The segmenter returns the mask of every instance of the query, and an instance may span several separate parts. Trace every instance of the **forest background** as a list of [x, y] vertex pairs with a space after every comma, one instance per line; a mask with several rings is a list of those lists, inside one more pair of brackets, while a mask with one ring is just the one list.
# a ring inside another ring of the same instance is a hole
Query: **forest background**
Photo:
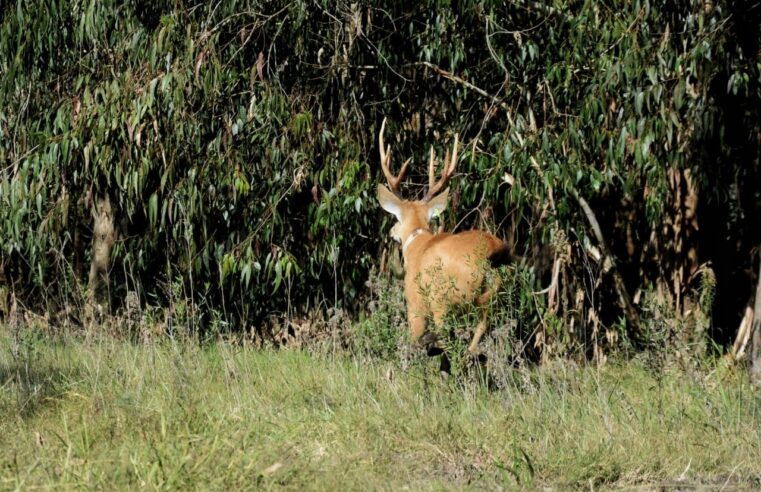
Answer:
[[384, 117], [397, 162], [412, 157], [407, 197], [420, 194], [430, 145], [441, 155], [458, 133], [463, 146], [448, 210], [440, 226], [449, 231], [484, 228], [509, 241], [517, 260], [508, 272], [511, 331], [531, 358], [555, 354], [594, 358], [619, 348], [683, 349], [698, 354], [749, 351], [759, 263], [761, 188], [761, 56], [758, 3], [698, 1], [419, 2], [229, 1], [224, 2], [47, 0], [3, 2], [0, 35], [0, 314], [9, 319], [22, 311], [52, 326], [84, 326], [96, 305], [100, 313], [144, 312], [139, 324], [165, 334], [186, 329], [198, 334], [243, 333], [264, 343], [313, 336], [340, 317], [359, 322], [378, 315], [378, 282], [388, 282], [396, 254], [387, 234], [392, 222], [377, 206], [374, 188], [381, 178], [376, 137]]

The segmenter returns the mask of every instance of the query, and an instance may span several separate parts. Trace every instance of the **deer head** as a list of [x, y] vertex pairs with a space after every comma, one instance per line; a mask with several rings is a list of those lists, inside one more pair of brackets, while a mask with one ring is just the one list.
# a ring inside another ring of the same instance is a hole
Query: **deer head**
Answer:
[[446, 209], [448, 198], [448, 190], [447, 185], [456, 167], [459, 140], [456, 135], [451, 157], [447, 150], [441, 177], [437, 181], [436, 174], [437, 162], [435, 152], [431, 145], [429, 165], [429, 186], [422, 200], [406, 200], [401, 197], [400, 186], [407, 172], [410, 159], [404, 162], [398, 175], [394, 175], [391, 169], [391, 147], [384, 144], [384, 133], [386, 121], [384, 118], [379, 135], [379, 143], [381, 167], [388, 183], [389, 188], [379, 183], [377, 188], [379, 202], [384, 210], [394, 215], [398, 221], [391, 231], [391, 236], [400, 243], [405, 243], [418, 230], [427, 230], [431, 219], [440, 214]]

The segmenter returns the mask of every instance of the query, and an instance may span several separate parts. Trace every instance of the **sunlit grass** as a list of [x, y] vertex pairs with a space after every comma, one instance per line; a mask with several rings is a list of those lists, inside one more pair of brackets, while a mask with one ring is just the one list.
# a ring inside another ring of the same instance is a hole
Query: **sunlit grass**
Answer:
[[29, 336], [14, 348], [6, 329], [0, 336], [0, 488], [92, 488], [235, 489], [255, 487], [397, 489], [407, 485], [415, 489], [565, 485], [701, 484], [758, 486], [761, 473], [761, 401], [741, 372], [722, 370], [690, 376], [678, 370], [651, 371], [636, 362], [612, 363], [601, 369], [556, 363], [540, 369], [515, 370], [506, 389], [493, 392], [471, 380], [441, 380], [433, 363], [403, 371], [392, 361], [359, 362], [346, 356], [316, 356], [300, 351], [258, 351], [221, 343], [204, 346], [167, 342], [155, 345], [133, 345], [103, 337], [89, 341]]

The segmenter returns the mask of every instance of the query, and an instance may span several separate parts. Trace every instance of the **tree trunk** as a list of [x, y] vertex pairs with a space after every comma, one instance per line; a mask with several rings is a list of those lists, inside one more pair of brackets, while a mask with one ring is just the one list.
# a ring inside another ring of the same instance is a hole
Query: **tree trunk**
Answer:
[[753, 321], [751, 331], [750, 371], [751, 379], [756, 385], [761, 385], [761, 258], [759, 264], [759, 275], [757, 279], [757, 283], [755, 296]]
[[107, 309], [110, 305], [109, 284], [110, 258], [116, 235], [114, 215], [109, 197], [107, 195], [98, 199], [93, 205], [93, 233], [92, 254], [88, 286], [88, 292], [90, 308], [97, 307], [101, 310], [104, 303]]

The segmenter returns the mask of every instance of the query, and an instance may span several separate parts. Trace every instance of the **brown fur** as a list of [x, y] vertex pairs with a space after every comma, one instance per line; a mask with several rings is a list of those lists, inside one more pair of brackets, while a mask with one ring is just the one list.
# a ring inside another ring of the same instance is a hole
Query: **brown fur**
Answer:
[[418, 341], [425, 334], [427, 320], [430, 315], [437, 326], [441, 326], [444, 316], [453, 305], [473, 302], [483, 311], [469, 348], [470, 353], [475, 353], [479, 341], [486, 329], [488, 321], [488, 303], [499, 287], [499, 279], [486, 274], [493, 265], [503, 264], [507, 255], [507, 247], [499, 238], [487, 232], [474, 230], [453, 234], [449, 233], [433, 234], [427, 229], [432, 208], [441, 213], [446, 206], [448, 189], [429, 201], [406, 201], [395, 196], [383, 186], [378, 186], [378, 196], [383, 208], [397, 215], [399, 221], [392, 230], [392, 235], [403, 244], [417, 229], [425, 229], [408, 246], [404, 253], [405, 269], [405, 295], [407, 302], [408, 320], [413, 341]]

